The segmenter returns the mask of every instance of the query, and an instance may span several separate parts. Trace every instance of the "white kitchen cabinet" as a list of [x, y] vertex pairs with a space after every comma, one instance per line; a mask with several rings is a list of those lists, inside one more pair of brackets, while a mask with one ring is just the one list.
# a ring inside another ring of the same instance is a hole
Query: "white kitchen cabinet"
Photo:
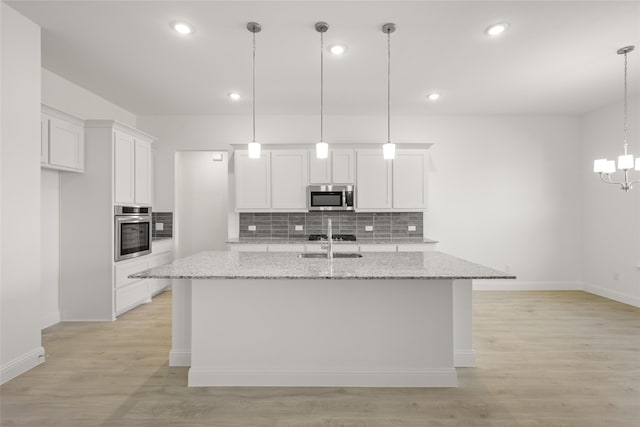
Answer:
[[355, 166], [354, 149], [335, 149], [330, 151], [331, 157], [331, 182], [334, 184], [353, 184], [355, 180]]
[[316, 159], [315, 150], [309, 150], [309, 184], [353, 184], [355, 179], [355, 158], [353, 149], [330, 149], [329, 155], [327, 159]]
[[131, 135], [127, 133], [119, 131], [115, 131], [113, 148], [114, 152], [114, 204], [134, 204], [135, 180], [135, 138]]
[[137, 205], [152, 205], [152, 169], [151, 160], [152, 156], [151, 149], [151, 145], [149, 142], [136, 139], [134, 150], [134, 203]]
[[41, 119], [41, 167], [73, 172], [84, 172], [84, 124], [83, 120], [47, 106], [43, 105]]
[[398, 150], [393, 161], [393, 209], [412, 209], [423, 210], [427, 208], [427, 177], [428, 157], [426, 151], [422, 150]]
[[271, 209], [271, 172], [270, 151], [262, 150], [261, 157], [257, 159], [249, 158], [247, 150], [236, 150], [234, 153], [234, 170], [235, 192], [236, 211], [262, 211]]
[[114, 131], [114, 202], [117, 204], [151, 205], [151, 182], [152, 178], [151, 159], [151, 142], [138, 138], [131, 134], [121, 131]]
[[307, 189], [308, 159], [307, 150], [280, 150], [271, 152], [271, 208], [275, 210], [300, 211], [307, 211], [306, 190]]
[[150, 257], [145, 256], [140, 259], [134, 259], [117, 263], [114, 267], [115, 316], [118, 316], [141, 304], [151, 302], [151, 297], [149, 291], [149, 280], [130, 278], [128, 276], [145, 270], [149, 268], [149, 261]]
[[356, 151], [357, 166], [356, 183], [356, 210], [361, 211], [365, 211], [388, 210], [392, 208], [392, 162], [388, 160], [383, 159], [382, 150], [376, 150], [364, 149]]
[[[149, 268], [155, 267], [171, 263], [173, 260], [173, 239], [164, 239], [162, 240], [152, 242], [152, 253], [149, 257]], [[165, 290], [172, 285], [172, 279], [148, 279], [149, 283], [149, 292], [152, 297]]]

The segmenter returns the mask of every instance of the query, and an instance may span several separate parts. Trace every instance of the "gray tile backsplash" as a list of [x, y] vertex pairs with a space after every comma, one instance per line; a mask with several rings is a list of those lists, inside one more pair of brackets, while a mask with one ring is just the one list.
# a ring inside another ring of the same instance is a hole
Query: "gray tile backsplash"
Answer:
[[[244, 239], [307, 239], [310, 234], [327, 234], [327, 219], [332, 218], [333, 233], [348, 234], [355, 234], [357, 239], [361, 241], [400, 238], [423, 238], [423, 212], [394, 212], [368, 213], [346, 212], [310, 212], [308, 213], [240, 213], [239, 220], [239, 238]], [[416, 231], [408, 231], [409, 226], [414, 226]], [[255, 226], [255, 231], [250, 231], [248, 226]], [[302, 226], [302, 230], [296, 230], [296, 226]], [[371, 227], [371, 231], [367, 231], [367, 227]]]
[[[158, 238], [173, 237], [173, 212], [152, 212], [152, 238]], [[162, 223], [163, 230], [157, 230], [156, 223]]]

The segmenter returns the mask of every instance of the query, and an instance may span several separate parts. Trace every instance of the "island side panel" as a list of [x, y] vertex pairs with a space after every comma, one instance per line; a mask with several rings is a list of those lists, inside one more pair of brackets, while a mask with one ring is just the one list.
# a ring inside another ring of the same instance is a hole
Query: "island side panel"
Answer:
[[192, 348], [189, 386], [341, 386], [390, 387], [449, 387], [457, 385], [453, 352], [453, 289], [451, 280], [342, 280], [228, 279], [224, 280], [194, 280], [192, 284]]
[[169, 366], [191, 366], [191, 324], [192, 316], [191, 312], [192, 290], [191, 280], [183, 279], [174, 279], [172, 286], [172, 346], [169, 356]]
[[454, 365], [457, 367], [475, 367], [476, 363], [475, 352], [473, 348], [472, 325], [472, 280], [454, 280], [453, 282], [454, 338]]

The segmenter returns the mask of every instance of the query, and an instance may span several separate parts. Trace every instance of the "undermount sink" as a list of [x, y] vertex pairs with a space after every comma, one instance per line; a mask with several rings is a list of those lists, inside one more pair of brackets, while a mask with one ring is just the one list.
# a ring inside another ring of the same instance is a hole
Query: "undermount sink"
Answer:
[[[334, 259], [335, 258], [358, 258], [362, 257], [362, 254], [358, 253], [353, 253], [339, 252], [333, 254]], [[327, 254], [325, 253], [303, 253], [298, 255], [299, 258], [327, 258]]]

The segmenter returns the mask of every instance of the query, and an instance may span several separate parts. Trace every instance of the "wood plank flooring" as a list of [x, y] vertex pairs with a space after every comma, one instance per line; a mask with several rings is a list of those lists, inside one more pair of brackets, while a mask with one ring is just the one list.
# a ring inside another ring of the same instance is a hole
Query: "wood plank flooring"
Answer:
[[168, 292], [112, 322], [88, 323], [61, 323], [43, 331], [43, 344], [47, 353], [47, 362], [0, 387], [0, 426], [177, 426], [223, 426], [228, 427], [279, 426], [324, 427], [399, 426], [479, 426], [640, 427], [640, 309], [578, 291], [561, 292], [474, 292], [474, 340], [479, 367], [459, 369], [460, 388], [443, 389], [297, 388], [186, 388], [187, 368], [168, 367], [171, 298]]

